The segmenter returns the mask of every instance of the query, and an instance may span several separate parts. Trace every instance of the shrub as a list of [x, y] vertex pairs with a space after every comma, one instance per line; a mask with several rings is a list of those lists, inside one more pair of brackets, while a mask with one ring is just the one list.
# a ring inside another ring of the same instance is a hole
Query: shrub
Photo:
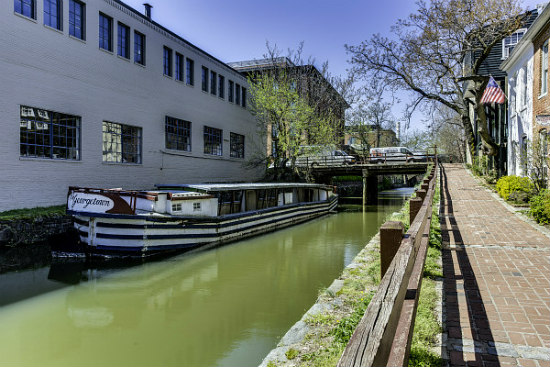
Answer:
[[532, 197], [529, 203], [530, 205], [530, 213], [537, 222], [541, 224], [550, 224], [550, 190], [544, 189], [537, 195]]
[[[497, 181], [496, 186], [497, 191], [502, 198], [506, 200], [509, 200], [511, 194], [515, 192], [518, 193], [522, 192], [527, 194], [527, 199], [524, 201], [526, 202], [533, 189], [533, 185], [529, 178], [525, 177], [513, 176], [503, 176]], [[513, 198], [519, 198], [519, 194], [514, 194]]]

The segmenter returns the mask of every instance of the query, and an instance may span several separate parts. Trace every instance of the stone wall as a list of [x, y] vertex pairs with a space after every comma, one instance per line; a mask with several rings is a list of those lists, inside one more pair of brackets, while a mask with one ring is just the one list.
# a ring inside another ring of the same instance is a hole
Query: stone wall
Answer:
[[31, 244], [44, 241], [53, 235], [62, 234], [69, 232], [73, 228], [72, 217], [65, 215], [52, 215], [50, 216], [40, 216], [30, 219], [8, 220], [0, 220], [0, 246], [14, 247]]

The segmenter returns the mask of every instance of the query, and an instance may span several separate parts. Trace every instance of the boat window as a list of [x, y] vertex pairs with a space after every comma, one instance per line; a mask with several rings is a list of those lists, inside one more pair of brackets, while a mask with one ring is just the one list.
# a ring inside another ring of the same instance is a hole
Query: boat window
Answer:
[[199, 211], [201, 211], [201, 203], [199, 202], [195, 202], [197, 203], [193, 203], [193, 210], [194, 212]]
[[173, 204], [172, 205], [172, 212], [181, 211], [182, 209], [182, 204], [180, 203], [175, 203]]

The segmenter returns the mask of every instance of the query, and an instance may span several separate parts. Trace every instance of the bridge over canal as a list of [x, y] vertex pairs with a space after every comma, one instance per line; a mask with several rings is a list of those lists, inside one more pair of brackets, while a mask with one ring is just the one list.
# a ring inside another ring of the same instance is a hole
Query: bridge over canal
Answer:
[[418, 162], [402, 163], [386, 162], [388, 163], [371, 164], [336, 164], [316, 165], [310, 166], [311, 173], [314, 177], [316, 182], [329, 184], [333, 176], [361, 176], [363, 183], [363, 203], [375, 203], [377, 199], [378, 184], [377, 177], [380, 175], [405, 175], [412, 174], [416, 175], [426, 173], [429, 162]]

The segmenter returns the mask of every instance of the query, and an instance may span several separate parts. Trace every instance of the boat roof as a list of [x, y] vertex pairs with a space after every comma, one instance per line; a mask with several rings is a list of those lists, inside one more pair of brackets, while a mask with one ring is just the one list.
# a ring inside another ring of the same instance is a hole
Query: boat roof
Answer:
[[163, 190], [172, 189], [188, 189], [209, 192], [245, 190], [267, 189], [271, 189], [275, 188], [280, 189], [303, 188], [311, 188], [332, 189], [332, 186], [322, 184], [306, 183], [220, 183], [218, 184], [156, 184], [155, 186], [159, 189]]

